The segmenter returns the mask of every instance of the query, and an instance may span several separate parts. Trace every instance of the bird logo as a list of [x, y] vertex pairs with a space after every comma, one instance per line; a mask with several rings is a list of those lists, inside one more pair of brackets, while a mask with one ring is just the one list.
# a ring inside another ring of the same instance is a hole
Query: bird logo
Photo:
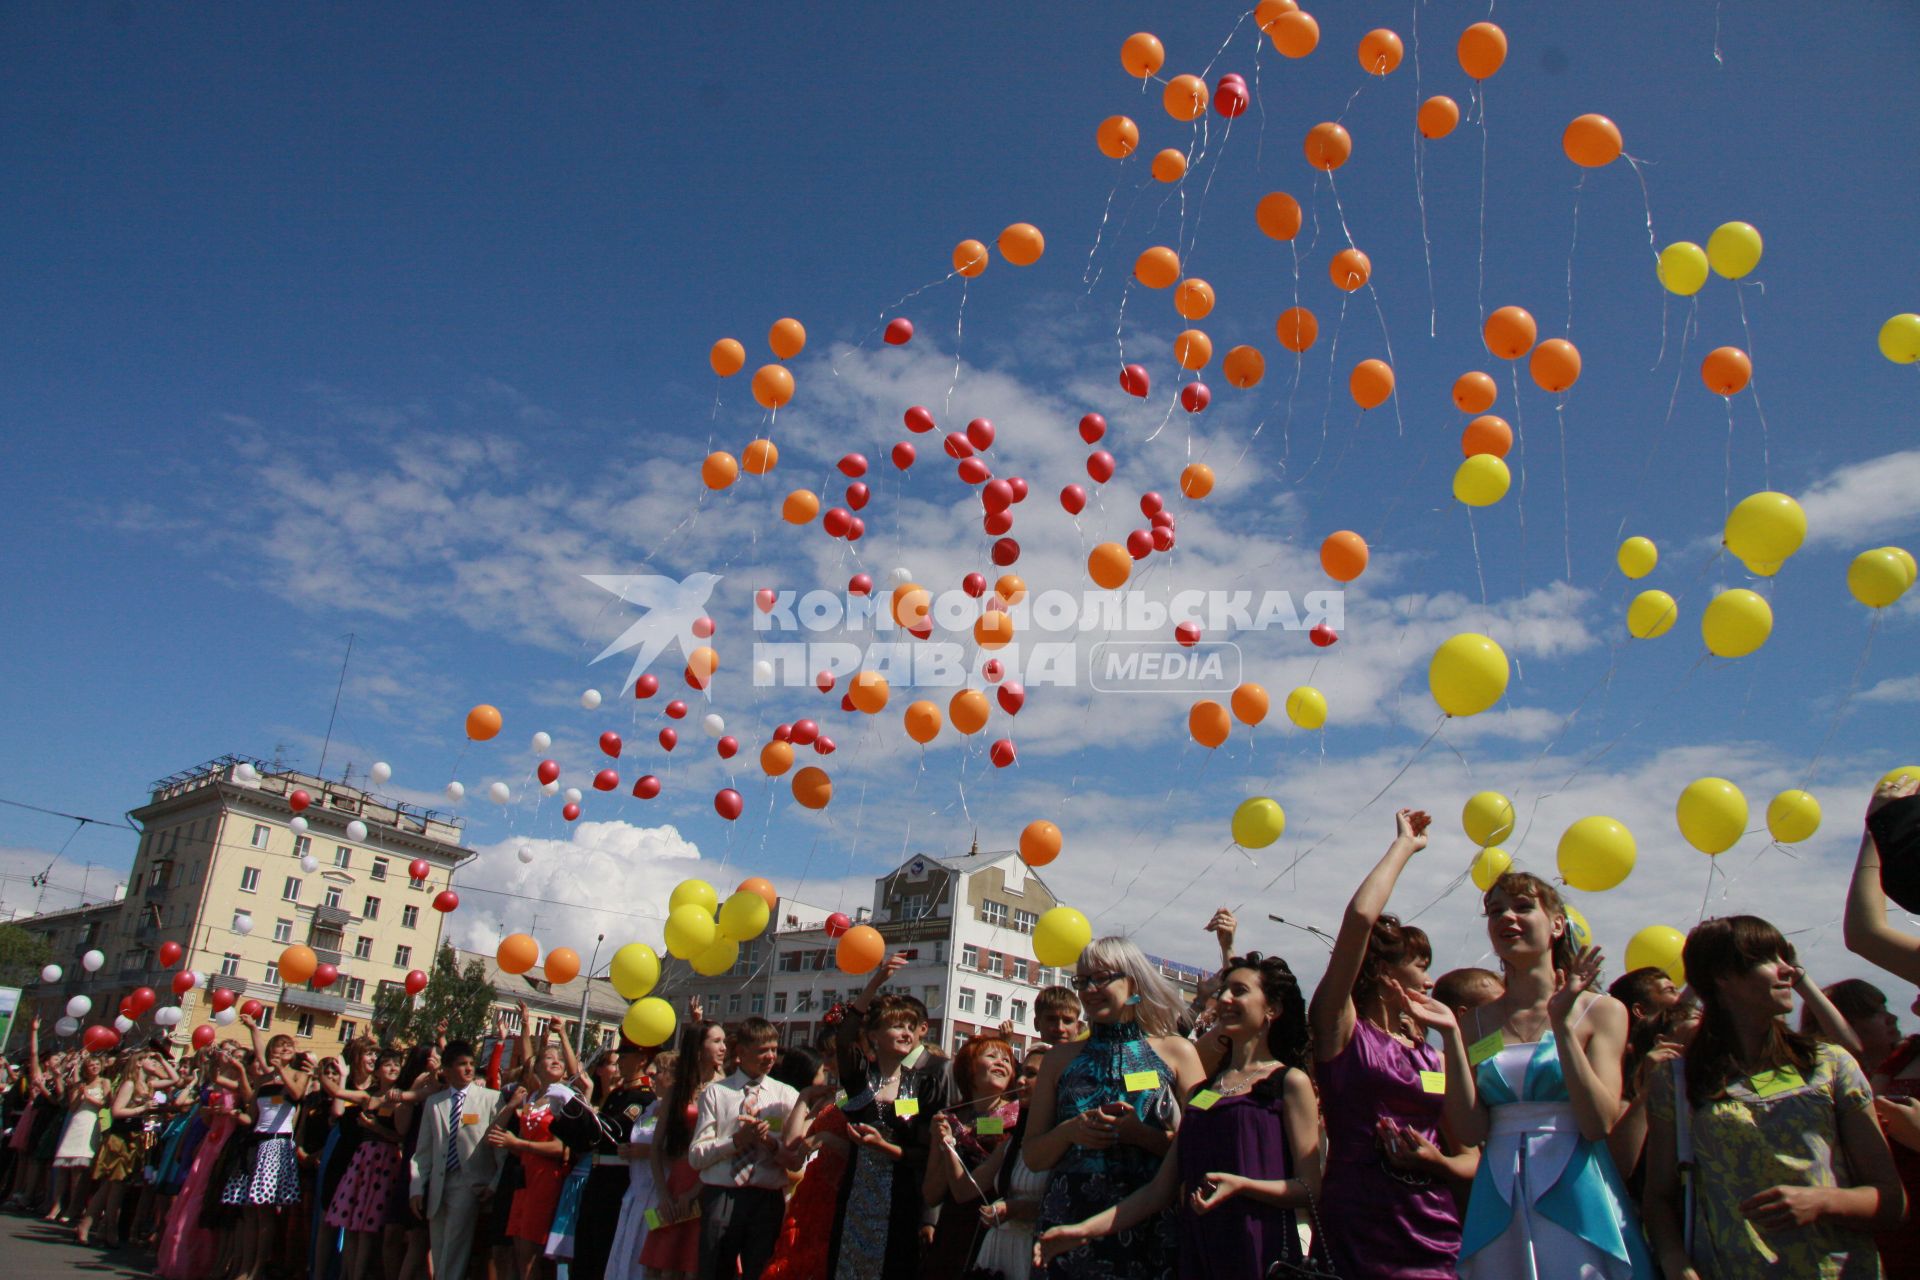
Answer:
[[677, 643], [683, 655], [690, 655], [697, 645], [692, 626], [705, 615], [707, 602], [722, 576], [698, 571], [679, 581], [662, 575], [583, 575], [588, 582], [619, 597], [625, 603], [642, 607], [646, 611], [591, 661], [595, 663], [631, 648], [636, 652], [626, 683], [631, 686], [666, 648]]

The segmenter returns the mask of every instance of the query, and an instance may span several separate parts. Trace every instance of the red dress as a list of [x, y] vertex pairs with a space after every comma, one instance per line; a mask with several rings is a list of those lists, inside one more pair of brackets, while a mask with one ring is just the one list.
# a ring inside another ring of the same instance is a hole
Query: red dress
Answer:
[[851, 1167], [853, 1142], [846, 1118], [836, 1105], [816, 1114], [810, 1132], [841, 1141], [823, 1142], [805, 1169], [802, 1180], [790, 1198], [770, 1262], [762, 1273], [762, 1280], [831, 1280], [829, 1268], [844, 1181]]
[[[517, 1152], [522, 1167], [525, 1184], [515, 1193], [508, 1220], [507, 1233], [510, 1239], [536, 1241], [544, 1246], [554, 1219], [567, 1168], [563, 1158], [525, 1151]], [[518, 1115], [518, 1135], [527, 1141], [544, 1142], [551, 1140], [552, 1110], [544, 1105], [536, 1110], [522, 1110]]]
[[[648, 1233], [639, 1258], [642, 1265], [653, 1271], [691, 1274], [698, 1271], [700, 1228], [699, 1216], [690, 1216], [674, 1223], [664, 1223]], [[669, 1168], [665, 1195], [659, 1197], [662, 1211], [668, 1199], [685, 1198], [696, 1192], [702, 1179], [683, 1153]], [[697, 1102], [690, 1102], [686, 1109], [686, 1126], [691, 1133], [697, 1119]]]
[[[1875, 1235], [1885, 1280], [1909, 1280], [1920, 1275], [1920, 1225], [1911, 1213], [1900, 1225]], [[1920, 1077], [1899, 1077], [1920, 1053], [1920, 1037], [1908, 1037], [1899, 1044], [1875, 1073], [1879, 1095], [1900, 1098], [1920, 1098]], [[1889, 1142], [1897, 1169], [1910, 1201], [1920, 1196], [1920, 1153], [1891, 1138]]]

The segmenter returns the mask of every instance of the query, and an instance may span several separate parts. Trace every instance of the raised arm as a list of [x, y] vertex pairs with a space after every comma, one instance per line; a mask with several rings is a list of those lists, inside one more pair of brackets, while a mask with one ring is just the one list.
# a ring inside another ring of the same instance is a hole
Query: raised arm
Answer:
[[1389, 989], [1397, 1005], [1423, 1028], [1440, 1033], [1445, 1070], [1445, 1090], [1441, 1119], [1444, 1132], [1458, 1147], [1477, 1146], [1485, 1141], [1488, 1129], [1488, 1117], [1478, 1101], [1475, 1076], [1468, 1057], [1464, 1035], [1452, 1010], [1425, 992], [1411, 991], [1389, 978]]
[[1863, 1061], [1864, 1047], [1857, 1032], [1831, 1001], [1819, 985], [1811, 979], [1806, 970], [1796, 966], [1794, 985], [1806, 1008], [1818, 1024], [1825, 1039], [1849, 1052], [1865, 1071], [1877, 1068], [1879, 1064], [1869, 1064]]
[[[1590, 1142], [1604, 1142], [1623, 1111], [1621, 1073], [1628, 1018], [1625, 1008], [1618, 1000], [1602, 993], [1594, 994], [1573, 1025], [1583, 995], [1595, 987], [1603, 955], [1598, 947], [1583, 947], [1560, 989], [1548, 1001], [1549, 1018], [1572, 1108], [1582, 1136]], [[1585, 1032], [1585, 1043], [1579, 1041], [1579, 1032]]]
[[[1875, 965], [1911, 983], [1920, 983], [1920, 937], [1898, 931], [1888, 923], [1885, 895], [1880, 883], [1881, 855], [1870, 829], [1863, 833], [1846, 905], [1843, 928], [1846, 948]], [[1893, 800], [1912, 795], [1920, 788], [1920, 779], [1895, 779], [1878, 787], [1866, 810], [1869, 817]]]
[[1314, 1034], [1316, 1060], [1329, 1061], [1343, 1053], [1352, 1036], [1356, 1018], [1351, 992], [1362, 968], [1373, 927], [1385, 909], [1397, 880], [1412, 856], [1426, 846], [1427, 815], [1403, 808], [1396, 815], [1396, 836], [1386, 852], [1357, 889], [1347, 907], [1325, 971], [1309, 1003], [1309, 1018]]

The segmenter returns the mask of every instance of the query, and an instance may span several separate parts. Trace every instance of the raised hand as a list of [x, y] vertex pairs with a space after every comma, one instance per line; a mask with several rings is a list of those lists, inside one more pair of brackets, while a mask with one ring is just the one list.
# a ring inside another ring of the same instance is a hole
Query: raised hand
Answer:
[[1557, 1020], [1563, 1019], [1573, 1011], [1581, 995], [1596, 987], [1604, 955], [1598, 946], [1588, 946], [1580, 950], [1558, 991], [1548, 1001], [1549, 1016]]
[[1877, 786], [1869, 801], [1866, 812], [1867, 816], [1871, 817], [1879, 810], [1895, 800], [1914, 795], [1920, 788], [1920, 779], [1908, 776], [1902, 776], [1889, 779]]
[[1431, 821], [1430, 815], [1423, 811], [1410, 809], [1402, 809], [1396, 812], [1396, 839], [1410, 844], [1415, 851], [1423, 850], [1427, 844], [1427, 829]]
[[1426, 992], [1409, 990], [1396, 979], [1389, 977], [1385, 980], [1393, 1003], [1398, 1007], [1398, 1011], [1412, 1018], [1416, 1023], [1429, 1030], [1457, 1029], [1458, 1023], [1452, 1010]]

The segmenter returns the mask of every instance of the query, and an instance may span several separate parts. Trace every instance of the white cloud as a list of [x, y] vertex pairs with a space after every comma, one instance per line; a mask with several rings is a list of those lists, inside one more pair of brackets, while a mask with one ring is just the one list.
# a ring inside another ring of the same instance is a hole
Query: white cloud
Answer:
[[1892, 677], [1880, 681], [1859, 695], [1861, 701], [1873, 703], [1901, 703], [1920, 702], [1920, 674], [1899, 677]]
[[1799, 499], [1808, 519], [1808, 546], [1826, 545], [1865, 550], [1875, 539], [1910, 534], [1920, 519], [1920, 450], [1907, 450], [1841, 466], [1813, 484]]

